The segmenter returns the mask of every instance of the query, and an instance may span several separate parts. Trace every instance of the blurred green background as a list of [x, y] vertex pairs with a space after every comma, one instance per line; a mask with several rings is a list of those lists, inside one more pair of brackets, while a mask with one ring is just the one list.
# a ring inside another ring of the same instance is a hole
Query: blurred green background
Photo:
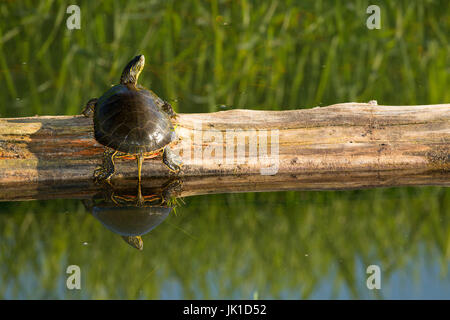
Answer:
[[[178, 112], [210, 112], [233, 108], [281, 110], [322, 106], [341, 102], [378, 100], [379, 104], [407, 105], [450, 102], [449, 77], [449, 59], [450, 9], [448, 1], [226, 1], [76, 1], [81, 9], [81, 30], [68, 30], [66, 9], [73, 1], [30, 1], [0, 2], [0, 117], [40, 115], [78, 114], [88, 99], [101, 95], [110, 85], [117, 83], [124, 65], [136, 54], [145, 54], [147, 63], [139, 82], [172, 103]], [[328, 192], [297, 192], [217, 195], [187, 198], [184, 204], [160, 226], [144, 237], [144, 252], [138, 252], [102, 226], [85, 209], [80, 201], [66, 200], [0, 204], [0, 298], [398, 298], [419, 297], [450, 298], [450, 192], [447, 188], [425, 187]], [[82, 291], [66, 290], [66, 266], [78, 264], [82, 272]], [[382, 268], [382, 290], [367, 290], [365, 268], [376, 263]], [[378, 4], [381, 9], [381, 30], [369, 30], [366, 26], [368, 4]]]

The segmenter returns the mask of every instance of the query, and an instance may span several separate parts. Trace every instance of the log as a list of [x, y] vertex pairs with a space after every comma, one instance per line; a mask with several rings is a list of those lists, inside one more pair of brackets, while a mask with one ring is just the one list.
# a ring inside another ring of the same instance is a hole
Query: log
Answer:
[[[186, 196], [215, 193], [296, 190], [335, 190], [403, 186], [450, 186], [450, 104], [407, 106], [387, 106], [374, 103], [344, 103], [324, 107], [287, 111], [230, 110], [212, 113], [182, 114], [175, 120], [176, 132], [181, 139], [171, 148], [182, 157], [184, 165], [178, 176], [184, 184], [179, 196]], [[101, 163], [103, 148], [93, 137], [92, 119], [81, 116], [37, 116], [35, 117], [0, 119], [0, 200], [22, 200], [60, 198], [88, 198], [102, 187], [92, 183], [93, 170]], [[161, 162], [161, 156], [143, 161], [143, 184], [151, 187], [175, 177]], [[134, 184], [137, 178], [136, 160], [121, 159], [116, 161], [116, 171], [111, 184], [119, 186]]]

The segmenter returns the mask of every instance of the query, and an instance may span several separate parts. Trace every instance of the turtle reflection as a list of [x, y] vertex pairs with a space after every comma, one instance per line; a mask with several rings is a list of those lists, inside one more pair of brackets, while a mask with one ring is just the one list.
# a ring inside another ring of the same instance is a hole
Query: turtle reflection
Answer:
[[110, 185], [106, 184], [101, 198], [89, 200], [84, 202], [87, 209], [91, 211], [93, 216], [99, 220], [104, 226], [113, 232], [120, 235], [128, 244], [137, 249], [142, 250], [143, 246], [142, 236], [146, 234], [162, 223], [177, 204], [175, 194], [181, 190], [181, 180], [175, 180], [167, 183], [159, 188], [152, 188], [143, 193], [139, 183], [137, 187], [137, 191], [131, 192], [124, 190], [116, 190]]

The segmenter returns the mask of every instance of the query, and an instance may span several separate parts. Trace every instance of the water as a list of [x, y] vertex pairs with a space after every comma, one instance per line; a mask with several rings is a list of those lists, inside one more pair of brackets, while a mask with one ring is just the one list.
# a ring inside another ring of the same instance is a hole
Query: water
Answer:
[[[6, 298], [239, 298], [251, 299], [256, 292], [260, 299], [269, 298], [450, 298], [448, 233], [450, 222], [448, 211], [450, 197], [444, 188], [410, 188], [336, 192], [297, 192], [254, 194], [236, 194], [189, 197], [157, 227], [143, 237], [145, 250], [139, 251], [125, 243], [120, 236], [105, 228], [79, 200], [66, 200], [2, 203], [0, 219], [1, 249], [0, 253], [1, 295]], [[66, 288], [67, 266], [75, 264], [81, 268], [81, 290], [70, 291]], [[381, 270], [381, 290], [369, 290], [366, 285], [368, 265], [378, 265]]]
[[[139, 53], [145, 54], [148, 61], [139, 82], [172, 103], [177, 112], [209, 112], [233, 108], [280, 110], [329, 105], [340, 102], [377, 100], [379, 104], [430, 104], [450, 101], [448, 86], [448, 49], [445, 35], [450, 34], [448, 21], [449, 5], [447, 1], [422, 2], [398, 1], [394, 5], [381, 1], [382, 29], [369, 31], [365, 26], [367, 2], [355, 1], [350, 4], [318, 0], [300, 3], [285, 1], [148, 1], [128, 0], [100, 4], [80, 0], [81, 30], [68, 30], [66, 8], [70, 3], [42, 1], [38, 4], [19, 1], [0, 3], [0, 116], [7, 117], [59, 114], [78, 114], [89, 99], [98, 96], [118, 80], [123, 67], [129, 59]], [[136, 250], [99, 222], [81, 200], [58, 200], [18, 202], [0, 202], [0, 299], [87, 299], [120, 298], [126, 299], [229, 298], [337, 299], [450, 298], [450, 190], [438, 187], [417, 187], [350, 191], [251, 193], [187, 197], [155, 228], [143, 236], [144, 250]], [[78, 265], [81, 273], [81, 290], [69, 290], [66, 285], [69, 265]], [[371, 265], [380, 266], [381, 289], [368, 290], [366, 268]]]

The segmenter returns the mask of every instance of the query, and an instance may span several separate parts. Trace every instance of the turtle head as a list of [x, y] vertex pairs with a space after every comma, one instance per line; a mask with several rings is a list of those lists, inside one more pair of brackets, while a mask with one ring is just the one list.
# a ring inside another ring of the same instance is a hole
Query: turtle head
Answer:
[[122, 239], [126, 242], [131, 246], [141, 251], [143, 250], [143, 241], [141, 236], [122, 236]]
[[124, 69], [121, 76], [120, 83], [124, 85], [129, 84], [136, 86], [138, 78], [144, 67], [145, 63], [145, 59], [144, 55], [138, 55], [132, 59], [127, 65]]

